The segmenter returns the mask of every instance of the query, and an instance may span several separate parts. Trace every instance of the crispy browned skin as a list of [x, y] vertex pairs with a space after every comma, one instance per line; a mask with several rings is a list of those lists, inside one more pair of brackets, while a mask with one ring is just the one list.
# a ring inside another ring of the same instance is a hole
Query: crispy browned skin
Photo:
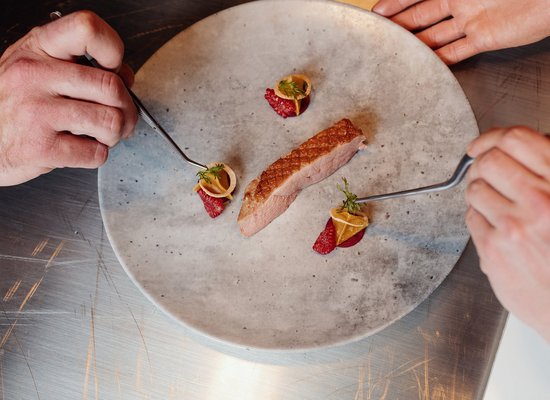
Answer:
[[343, 119], [312, 137], [288, 154], [279, 159], [269, 166], [260, 176], [259, 182], [254, 191], [245, 193], [245, 198], [254, 199], [254, 201], [261, 201], [265, 199], [277, 188], [291, 176], [305, 166], [310, 164], [317, 159], [329, 153], [336, 147], [341, 144], [348, 143], [359, 135], [363, 135], [362, 131], [354, 126], [349, 119]]
[[356, 128], [349, 120], [343, 119], [331, 127], [320, 132], [272, 164], [259, 176], [250, 182], [246, 189], [238, 220], [241, 232], [244, 236], [251, 236], [267, 225], [275, 218], [286, 210], [302, 189], [325, 178], [334, 172], [349, 160], [357, 151], [365, 146], [364, 142], [366, 138], [360, 129]]

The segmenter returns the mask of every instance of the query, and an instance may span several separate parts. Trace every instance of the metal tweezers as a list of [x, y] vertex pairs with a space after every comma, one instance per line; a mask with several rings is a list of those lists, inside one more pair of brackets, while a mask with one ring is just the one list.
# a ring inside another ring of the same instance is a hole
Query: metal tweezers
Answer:
[[[135, 93], [130, 88], [126, 88], [133, 101], [138, 111], [139, 116], [155, 131], [159, 133], [167, 140], [186, 162], [201, 169], [208, 169], [205, 165], [199, 163], [189, 158], [172, 138], [154, 118], [151, 114], [145, 107]], [[86, 53], [84, 56], [89, 64], [93, 67], [103, 69], [93, 57]], [[62, 14], [58, 11], [50, 13], [50, 19], [55, 20], [62, 17]]]
[[468, 155], [464, 155], [460, 161], [452, 176], [446, 181], [441, 183], [423, 187], [390, 193], [370, 196], [357, 199], [356, 203], [365, 203], [389, 199], [410, 196], [418, 194], [436, 192], [450, 189], [458, 185], [463, 179], [469, 167], [473, 163], [474, 159]]

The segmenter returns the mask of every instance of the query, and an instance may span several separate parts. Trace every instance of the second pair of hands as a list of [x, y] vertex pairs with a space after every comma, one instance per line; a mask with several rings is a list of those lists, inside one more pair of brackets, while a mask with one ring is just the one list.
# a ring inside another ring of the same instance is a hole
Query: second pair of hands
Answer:
[[[133, 82], [133, 72], [122, 63], [123, 44], [116, 32], [92, 12], [78, 12], [33, 30], [9, 48], [0, 58], [0, 186], [13, 185], [24, 182], [58, 167], [98, 167], [106, 161], [109, 148], [130, 135], [137, 121], [136, 109], [126, 89]], [[470, 207], [466, 219], [480, 257], [482, 269], [486, 272], [497, 295], [505, 306], [534, 327], [550, 341], [550, 249], [550, 141], [537, 132], [525, 127], [492, 130], [473, 142], [468, 152], [477, 159], [470, 171], [467, 200]], [[530, 43], [549, 35], [550, 8], [545, 0], [380, 0], [373, 10], [414, 31], [447, 63], [455, 63], [480, 52]], [[74, 63], [75, 57], [86, 53], [94, 57], [104, 69], [94, 69]]]
[[[469, 208], [465, 218], [479, 255], [481, 268], [487, 276], [496, 295], [505, 307], [539, 332], [550, 344], [550, 214], [550, 140], [539, 132], [526, 127], [496, 128], [484, 133], [470, 144], [468, 154], [476, 159], [469, 173], [466, 200]], [[533, 43], [550, 36], [550, 7], [547, 0], [379, 0], [373, 10], [409, 30], [434, 50], [446, 64], [453, 64], [483, 52]]]
[[548, 36], [550, 32], [548, 22], [550, 18], [550, 8], [548, 2], [543, 0], [381, 0], [373, 8], [374, 12], [389, 18], [394, 22], [415, 33], [418, 38], [432, 48], [441, 59], [448, 64], [453, 64], [480, 53], [488, 51], [524, 45], [536, 42]]

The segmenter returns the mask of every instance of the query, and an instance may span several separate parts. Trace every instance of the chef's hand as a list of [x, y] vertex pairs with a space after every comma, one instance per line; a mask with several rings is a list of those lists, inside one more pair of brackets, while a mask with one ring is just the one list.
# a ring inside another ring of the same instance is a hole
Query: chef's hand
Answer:
[[387, 17], [403, 27], [416, 33], [417, 37], [431, 47], [444, 62], [452, 64], [482, 52], [518, 46], [536, 42], [550, 35], [550, 8], [548, 0], [381, 0], [374, 6], [373, 11]]
[[483, 134], [471, 144], [468, 153], [476, 159], [469, 172], [466, 199], [469, 205], [466, 220], [479, 255], [482, 270], [488, 277], [497, 297], [506, 308], [535, 329], [550, 342], [550, 139], [527, 127], [514, 127], [505, 129], [493, 129]]
[[[43, 26], [35, 28], [5, 51], [0, 58], [0, 186], [12, 185], [24, 182], [58, 167], [72, 167], [95, 168], [103, 164], [107, 157], [109, 148], [130, 135], [137, 121], [137, 112], [125, 87], [133, 82], [133, 74], [129, 67], [122, 64], [123, 52], [123, 43], [115, 31], [92, 12], [83, 11], [69, 15]], [[89, 53], [105, 70], [79, 65], [74, 62], [75, 57]]]

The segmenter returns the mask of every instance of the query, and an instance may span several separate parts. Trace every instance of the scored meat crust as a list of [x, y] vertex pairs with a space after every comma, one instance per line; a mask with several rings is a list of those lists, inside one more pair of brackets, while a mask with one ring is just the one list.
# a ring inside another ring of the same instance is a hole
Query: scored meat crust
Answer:
[[360, 129], [356, 128], [348, 119], [343, 119], [331, 127], [320, 132], [306, 141], [286, 155], [282, 157], [273, 163], [247, 186], [239, 216], [238, 221], [242, 235], [251, 236], [266, 226], [274, 219], [285, 211], [302, 189], [327, 177], [349, 161], [358, 150], [365, 147], [366, 138]]

